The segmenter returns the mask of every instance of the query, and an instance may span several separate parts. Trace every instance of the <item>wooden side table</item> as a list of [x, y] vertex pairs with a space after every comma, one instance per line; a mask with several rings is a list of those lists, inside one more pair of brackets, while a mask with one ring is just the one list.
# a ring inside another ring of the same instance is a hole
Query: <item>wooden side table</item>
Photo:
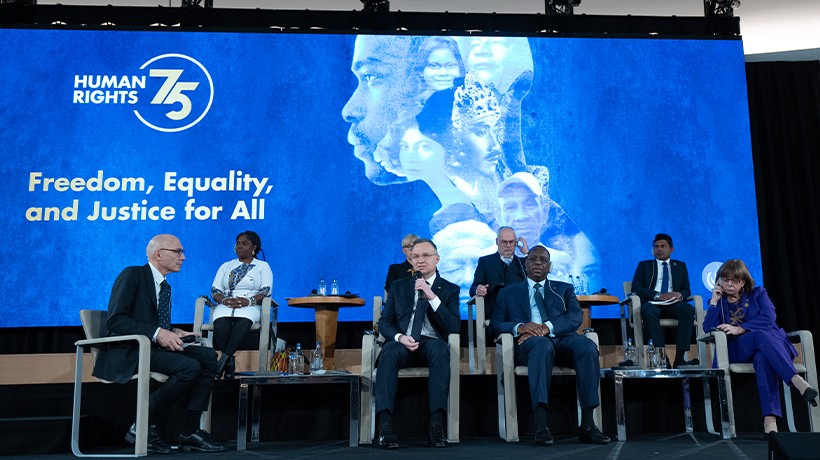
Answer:
[[313, 295], [304, 297], [286, 298], [289, 306], [303, 308], [313, 308], [315, 312], [316, 339], [321, 342], [324, 360], [324, 370], [335, 370], [335, 349], [339, 308], [365, 306], [365, 301], [362, 297]]

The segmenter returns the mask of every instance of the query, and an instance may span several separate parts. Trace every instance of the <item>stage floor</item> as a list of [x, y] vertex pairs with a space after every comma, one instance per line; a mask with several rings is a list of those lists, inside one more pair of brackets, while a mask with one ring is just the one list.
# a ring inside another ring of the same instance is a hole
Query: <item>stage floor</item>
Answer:
[[[741, 433], [734, 440], [724, 441], [717, 436], [701, 433], [685, 434], [631, 434], [627, 442], [598, 446], [579, 444], [577, 438], [565, 435], [556, 436], [556, 444], [546, 447], [535, 446], [528, 440], [517, 443], [506, 443], [496, 438], [465, 438], [459, 443], [440, 450], [427, 447], [423, 438], [400, 438], [400, 449], [384, 451], [375, 446], [348, 447], [345, 439], [331, 442], [313, 441], [284, 441], [249, 444], [249, 450], [237, 453], [235, 441], [227, 443], [228, 450], [214, 454], [183, 452], [161, 456], [153, 455], [154, 458], [221, 459], [251, 458], [258, 459], [295, 459], [330, 458], [334, 460], [372, 458], [414, 459], [419, 458], [431, 459], [526, 458], [547, 456], [559, 459], [628, 459], [645, 458], [681, 459], [696, 458], [744, 459], [767, 459], [768, 441], [762, 433]], [[3, 458], [38, 459], [64, 459], [75, 458], [69, 454], [12, 456]], [[127, 449], [121, 448], [117, 453], [128, 454]]]

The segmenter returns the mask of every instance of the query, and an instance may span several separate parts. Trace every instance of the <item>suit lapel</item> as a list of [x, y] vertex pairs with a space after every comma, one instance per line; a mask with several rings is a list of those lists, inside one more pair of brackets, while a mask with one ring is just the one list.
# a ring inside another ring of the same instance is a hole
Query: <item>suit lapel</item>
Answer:
[[146, 282], [150, 296], [152, 304], [156, 312], [157, 306], [157, 294], [154, 280], [152, 271], [148, 263], [144, 267], [144, 281]]

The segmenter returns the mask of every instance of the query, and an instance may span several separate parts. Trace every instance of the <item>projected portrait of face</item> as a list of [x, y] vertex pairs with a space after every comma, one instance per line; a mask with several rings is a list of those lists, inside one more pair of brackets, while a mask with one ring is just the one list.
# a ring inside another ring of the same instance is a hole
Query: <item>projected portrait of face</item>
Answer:
[[473, 220], [469, 220], [451, 224], [435, 234], [432, 239], [437, 245], [441, 259], [438, 268], [441, 276], [461, 287], [460, 296], [460, 308], [462, 316], [467, 315], [466, 304], [470, 297], [469, 289], [472, 284], [478, 259], [481, 256], [494, 253], [497, 249], [495, 242], [496, 234], [487, 224]]
[[416, 125], [405, 130], [400, 142], [400, 160], [401, 168], [408, 180], [413, 181], [417, 180], [434, 181], [437, 176], [443, 176], [445, 155], [444, 148], [435, 141], [421, 133]]
[[452, 112], [452, 122], [457, 138], [457, 147], [461, 149], [460, 156], [461, 167], [457, 172], [470, 178], [476, 174], [491, 177], [497, 176], [497, 170], [501, 156], [501, 151], [498, 136], [503, 127], [499, 123], [501, 116], [501, 110], [496, 97], [491, 88], [483, 83], [476, 74], [471, 72], [466, 76], [464, 84], [456, 89]]
[[447, 37], [430, 37], [423, 42], [420, 48], [416, 67], [416, 71], [420, 74], [422, 91], [427, 97], [434, 92], [450, 88], [454, 86], [455, 79], [465, 76], [465, 69], [458, 46], [454, 39]]
[[357, 80], [357, 86], [342, 110], [342, 116], [350, 125], [347, 139], [354, 149], [354, 155], [364, 163], [366, 176], [379, 186], [404, 181], [374, 160], [374, 152], [378, 144], [385, 136], [390, 125], [395, 121], [400, 109], [414, 103], [418, 95], [417, 80], [413, 77], [412, 60], [417, 53], [419, 37], [357, 36], [355, 43], [351, 69]]
[[500, 212], [499, 221], [501, 225], [513, 227], [518, 235], [525, 237], [530, 247], [540, 242], [541, 229], [546, 222], [548, 214], [548, 206], [544, 198], [542, 189], [536, 178], [531, 173], [517, 173], [504, 180], [500, 185], [498, 191], [498, 200]]
[[533, 71], [534, 66], [528, 39], [523, 37], [457, 37], [461, 54], [465, 57], [467, 72], [476, 72], [481, 80], [492, 85], [502, 94], [506, 93], [514, 82], [524, 73]]

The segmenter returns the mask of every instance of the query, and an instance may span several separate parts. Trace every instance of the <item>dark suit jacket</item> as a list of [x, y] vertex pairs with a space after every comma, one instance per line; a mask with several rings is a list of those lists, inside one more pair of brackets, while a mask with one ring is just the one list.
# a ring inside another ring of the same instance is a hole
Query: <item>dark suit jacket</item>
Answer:
[[[109, 302], [107, 327], [109, 336], [137, 334], [152, 338], [159, 324], [157, 309], [157, 297], [152, 272], [148, 265], [126, 267], [115, 280]], [[114, 345], [102, 348], [98, 356], [93, 373], [94, 376], [107, 380], [124, 383], [131, 379], [136, 370], [138, 362], [138, 348], [135, 341], [124, 345]]]
[[388, 269], [384, 288], [386, 292], [389, 292], [392, 284], [396, 280], [404, 278], [411, 277], [412, 264], [406, 260], [404, 262], [397, 264], [391, 264]]
[[475, 296], [478, 285], [489, 284], [488, 291], [492, 291], [498, 286], [506, 286], [526, 280], [526, 276], [524, 267], [525, 259], [514, 255], [512, 261], [508, 267], [502, 260], [500, 255], [497, 251], [496, 253], [485, 256], [479, 258], [474, 276], [474, 280], [470, 288], [470, 296]]
[[[551, 333], [557, 336], [575, 334], [582, 321], [582, 311], [572, 285], [561, 282], [545, 280], [544, 297], [547, 316], [543, 322], [550, 321], [553, 326]], [[524, 281], [504, 288], [499, 292], [494, 313], [491, 321], [490, 328], [492, 334], [496, 335], [507, 332], [512, 333], [514, 328], [517, 324], [530, 322], [532, 319], [528, 288], [528, 283]]]
[[[410, 277], [397, 280], [391, 286], [384, 309], [378, 323], [380, 334], [384, 336], [387, 341], [392, 341], [397, 334], [406, 334], [414, 308], [415, 286], [415, 278]], [[432, 326], [441, 339], [446, 340], [449, 334], [460, 332], [459, 294], [460, 287], [442, 278], [438, 273], [431, 289], [441, 301], [441, 305], [434, 313], [428, 305], [427, 316]]]
[[[659, 293], [654, 290], [657, 279], [656, 261], [653, 259], [639, 262], [633, 277], [632, 286], [632, 291], [638, 295], [643, 303], [653, 300], [655, 295]], [[682, 295], [684, 301], [691, 295], [688, 271], [684, 262], [677, 260], [670, 259], [670, 273], [672, 277], [672, 284], [671, 291], [678, 292]]]

